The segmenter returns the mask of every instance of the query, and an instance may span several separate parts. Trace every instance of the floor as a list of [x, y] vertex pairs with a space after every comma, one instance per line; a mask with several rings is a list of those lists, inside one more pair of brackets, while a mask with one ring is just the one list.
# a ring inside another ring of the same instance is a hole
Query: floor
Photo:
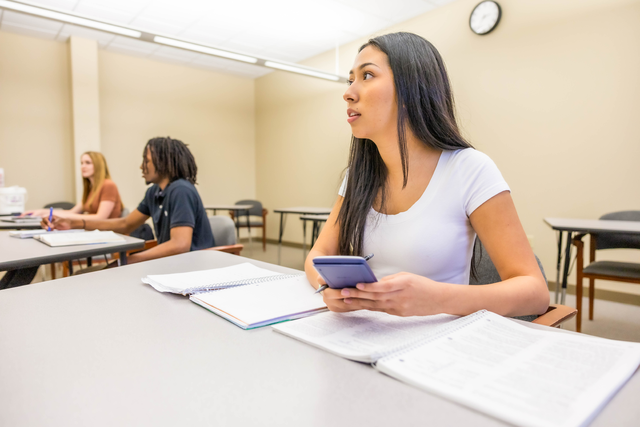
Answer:
[[[613, 339], [629, 341], [640, 342], [640, 307], [637, 306], [596, 299], [594, 307], [594, 320], [589, 322], [587, 314], [583, 314], [582, 325], [582, 332], [591, 335]], [[278, 244], [267, 244], [267, 251], [263, 252], [261, 243], [255, 238], [250, 246], [248, 242], [241, 242], [246, 246], [241, 255], [246, 257], [276, 264], [278, 263]], [[292, 268], [303, 270], [304, 256], [301, 248], [282, 246], [281, 251], [281, 265]], [[562, 325], [564, 329], [575, 331], [575, 318]], [[565, 305], [575, 307], [575, 295], [567, 295]], [[588, 298], [583, 298], [583, 307], [588, 307]], [[551, 301], [554, 302], [555, 294], [551, 292]]]

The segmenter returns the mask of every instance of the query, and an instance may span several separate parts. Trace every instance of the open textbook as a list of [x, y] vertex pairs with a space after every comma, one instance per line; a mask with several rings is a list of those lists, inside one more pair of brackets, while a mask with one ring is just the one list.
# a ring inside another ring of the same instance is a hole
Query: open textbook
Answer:
[[555, 426], [570, 427], [587, 425], [640, 366], [640, 344], [610, 340], [545, 328], [532, 328], [484, 310], [462, 318], [427, 316], [422, 324], [414, 318], [392, 320], [373, 312], [339, 313], [323, 313], [309, 318], [275, 326], [274, 330], [353, 360], [375, 361], [374, 367], [389, 376], [516, 425], [527, 426]]
[[34, 235], [33, 238], [53, 247], [78, 245], [122, 242], [126, 241], [124, 237], [111, 231], [96, 231], [91, 231], [72, 233], [47, 233]]
[[141, 280], [161, 292], [171, 292], [190, 296], [191, 301], [245, 329], [250, 329], [307, 316], [326, 310], [322, 295], [316, 294], [303, 274], [287, 275], [260, 268], [250, 263], [243, 263], [228, 267], [183, 273], [147, 276]]

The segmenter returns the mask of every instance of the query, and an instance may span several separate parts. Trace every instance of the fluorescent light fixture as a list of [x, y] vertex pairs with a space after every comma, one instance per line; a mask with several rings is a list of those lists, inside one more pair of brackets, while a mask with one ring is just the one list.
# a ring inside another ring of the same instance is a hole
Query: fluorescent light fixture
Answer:
[[103, 31], [143, 40], [187, 50], [257, 65], [333, 81], [338, 82], [347, 80], [343, 77], [308, 68], [285, 63], [258, 58], [239, 53], [206, 46], [144, 32], [83, 17], [58, 10], [35, 6], [26, 3], [4, 0], [0, 0], [0, 8], [24, 13], [35, 16]]
[[340, 77], [336, 75], [321, 72], [286, 64], [270, 61], [265, 61], [264, 65], [268, 67], [291, 72], [301, 74], [307, 75], [333, 81], [339, 81]]
[[203, 53], [215, 56], [222, 57], [239, 61], [255, 64], [259, 61], [257, 58], [208, 47], [159, 36], [154, 36], [154, 42], [166, 45], [189, 50]]
[[134, 30], [89, 19], [83, 18], [68, 14], [15, 2], [3, 0], [0, 0], [0, 7], [10, 10], [26, 13], [32, 15], [86, 27], [140, 39], [142, 32]]

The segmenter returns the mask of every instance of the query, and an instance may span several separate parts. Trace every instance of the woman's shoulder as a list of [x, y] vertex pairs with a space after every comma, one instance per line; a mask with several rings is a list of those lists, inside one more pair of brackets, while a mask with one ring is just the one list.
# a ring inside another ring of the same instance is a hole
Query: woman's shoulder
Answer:
[[105, 179], [100, 190], [103, 195], [112, 194], [119, 194], [119, 192], [116, 184], [110, 179]]
[[117, 190], [117, 184], [116, 186], [115, 182], [108, 178], [103, 181], [103, 187], [106, 188], [116, 188]]
[[454, 162], [463, 163], [469, 165], [473, 164], [477, 164], [481, 165], [489, 163], [493, 163], [490, 157], [486, 154], [473, 148], [467, 148], [456, 150], [451, 152], [451, 158]]

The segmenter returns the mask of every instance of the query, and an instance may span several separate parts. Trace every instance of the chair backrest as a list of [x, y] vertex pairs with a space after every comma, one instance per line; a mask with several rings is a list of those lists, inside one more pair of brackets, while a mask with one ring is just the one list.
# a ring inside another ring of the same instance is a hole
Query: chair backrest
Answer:
[[235, 225], [232, 219], [226, 216], [212, 216], [208, 217], [216, 246], [224, 246], [236, 244], [236, 230]]
[[58, 209], [70, 210], [71, 209], [75, 206], [75, 204], [68, 202], [53, 202], [55, 203], [50, 203], [44, 206], [45, 209], [51, 208]]
[[[254, 216], [262, 216], [263, 207], [260, 201], [254, 200], [241, 200], [235, 203], [237, 205], [248, 205], [250, 204], [254, 206], [248, 210], [248, 214]], [[247, 211], [238, 211], [238, 216], [247, 216]]]
[[[604, 249], [625, 248], [640, 249], [640, 235], [634, 234], [612, 233], [598, 233], [596, 237], [596, 250]], [[619, 211], [606, 214], [600, 217], [601, 220], [634, 221], [640, 221], [640, 211]]]
[[[484, 285], [498, 282], [502, 280], [487, 252], [479, 239], [476, 239], [474, 247], [474, 255], [472, 261], [475, 265], [476, 277], [470, 277], [470, 285]], [[526, 321], [533, 321], [539, 316], [535, 315], [531, 315], [529, 316], [519, 316], [514, 318]], [[548, 282], [542, 265], [538, 257], [534, 255], [546, 283]]]

